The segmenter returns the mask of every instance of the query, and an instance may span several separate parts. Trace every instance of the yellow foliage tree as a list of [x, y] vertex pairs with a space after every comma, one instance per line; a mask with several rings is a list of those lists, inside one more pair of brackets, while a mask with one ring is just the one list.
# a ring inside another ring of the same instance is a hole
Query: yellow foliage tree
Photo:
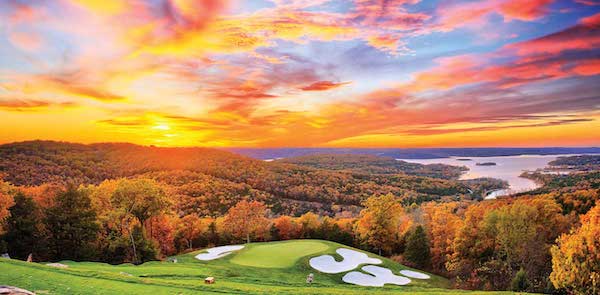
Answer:
[[360, 212], [360, 218], [357, 223], [356, 230], [359, 237], [369, 245], [378, 250], [381, 255], [381, 251], [390, 252], [398, 239], [398, 231], [400, 223], [400, 219], [403, 213], [403, 208], [398, 202], [395, 196], [389, 194], [380, 196], [372, 196], [362, 203], [365, 208]]
[[581, 227], [574, 230], [569, 234], [562, 235], [558, 240], [558, 245], [553, 246], [551, 250], [552, 256], [552, 271], [550, 278], [554, 286], [559, 289], [564, 289], [574, 294], [600, 294], [600, 205], [597, 205], [581, 218]]

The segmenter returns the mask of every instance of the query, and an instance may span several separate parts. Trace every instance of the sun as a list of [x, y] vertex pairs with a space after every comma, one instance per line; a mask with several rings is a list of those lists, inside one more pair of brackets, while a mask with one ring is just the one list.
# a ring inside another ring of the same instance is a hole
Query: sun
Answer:
[[152, 127], [152, 129], [158, 130], [162, 130], [164, 131], [169, 130], [171, 129], [169, 125], [165, 124], [159, 124]]

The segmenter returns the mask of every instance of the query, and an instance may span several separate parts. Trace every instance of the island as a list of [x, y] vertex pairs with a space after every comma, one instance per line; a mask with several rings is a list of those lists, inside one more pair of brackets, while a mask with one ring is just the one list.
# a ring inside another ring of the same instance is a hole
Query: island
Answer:
[[494, 162], [479, 162], [475, 164], [478, 166], [493, 166], [498, 165]]
[[466, 158], [458, 158], [455, 160], [460, 161], [472, 161], [472, 159]]

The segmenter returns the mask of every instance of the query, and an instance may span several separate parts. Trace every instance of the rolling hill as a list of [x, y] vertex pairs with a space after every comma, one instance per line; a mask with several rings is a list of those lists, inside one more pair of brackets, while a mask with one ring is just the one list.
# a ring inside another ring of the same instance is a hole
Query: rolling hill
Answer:
[[[97, 184], [105, 180], [123, 177], [143, 177], [155, 179], [171, 187], [181, 197], [183, 209], [190, 208], [189, 204], [215, 204], [209, 200], [219, 200], [220, 208], [208, 208], [200, 207], [196, 213], [207, 215], [219, 215], [224, 213], [229, 205], [237, 203], [242, 195], [265, 202], [276, 215], [280, 213], [298, 215], [310, 211], [330, 215], [343, 211], [358, 213], [361, 201], [375, 194], [391, 193], [401, 198], [405, 205], [465, 194], [475, 194], [503, 185], [489, 180], [465, 182], [456, 180], [463, 168], [445, 165], [423, 165], [398, 162], [393, 159], [373, 156], [347, 155], [343, 157], [304, 157], [282, 161], [267, 162], [246, 157], [222, 150], [206, 148], [167, 148], [119, 143], [83, 144], [49, 141], [31, 141], [0, 145], [0, 178], [15, 185], [34, 186], [48, 183], [69, 184]], [[334, 166], [333, 162], [341, 162], [340, 166]]]

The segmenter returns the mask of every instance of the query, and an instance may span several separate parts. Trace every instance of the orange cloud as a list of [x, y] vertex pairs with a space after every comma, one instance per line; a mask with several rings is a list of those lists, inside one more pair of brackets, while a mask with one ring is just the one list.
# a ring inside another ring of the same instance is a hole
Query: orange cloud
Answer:
[[342, 82], [322, 81], [318, 81], [304, 87], [299, 88], [304, 91], [324, 91], [336, 88], [349, 84], [351, 82]]

